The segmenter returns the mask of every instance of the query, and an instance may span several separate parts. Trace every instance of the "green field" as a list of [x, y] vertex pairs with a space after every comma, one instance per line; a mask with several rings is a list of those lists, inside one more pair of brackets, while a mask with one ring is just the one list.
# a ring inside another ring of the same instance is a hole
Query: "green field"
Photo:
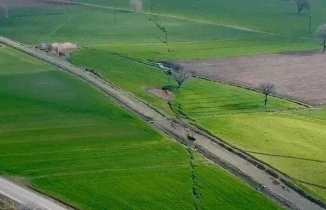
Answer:
[[[176, 2], [171, 0], [162, 2], [155, 2], [154, 10], [159, 13], [156, 17], [149, 12], [149, 1], [145, 2], [145, 12], [137, 13], [86, 6], [50, 9], [11, 9], [11, 19], [0, 21], [0, 34], [30, 44], [36, 44], [42, 42], [68, 41], [76, 43], [80, 46], [95, 48], [100, 48], [109, 52], [118, 52], [142, 59], [149, 60], [195, 59], [266, 53], [318, 49], [317, 42], [314, 38], [316, 28], [325, 20], [325, 1], [314, 1], [312, 29], [308, 32], [308, 25], [309, 15], [304, 13], [301, 17], [296, 15], [295, 5], [279, 1], [262, 0], [247, 1], [233, 0], [228, 2], [211, 0], [199, 3], [180, 1]], [[168, 31], [168, 46], [161, 42], [165, 40], [163, 32], [149, 19], [154, 20]], [[83, 2], [98, 3], [110, 6], [114, 6], [114, 1], [88, 1]], [[119, 1], [118, 6], [128, 8], [129, 1]]]
[[[292, 177], [297, 183], [312, 191], [320, 197], [326, 200], [326, 180], [325, 176], [326, 170], [326, 159], [324, 154], [326, 130], [326, 121], [315, 119], [311, 117], [302, 117], [290, 112], [288, 113], [259, 113], [224, 115], [203, 116], [194, 118], [198, 124], [212, 132], [226, 141], [245, 150], [249, 153]], [[194, 116], [189, 112], [189, 117]], [[326, 109], [322, 111], [326, 114]]]
[[[196, 154], [189, 153], [186, 148], [155, 131], [147, 125], [122, 109], [105, 96], [84, 83], [67, 74], [13, 50], [0, 47], [0, 62], [3, 67], [0, 71], [0, 170], [3, 175], [16, 177], [48, 194], [65, 201], [79, 208], [86, 209], [105, 209], [109, 206], [114, 209], [193, 209], [196, 202], [201, 209], [212, 209], [218, 206], [222, 209], [280, 209], [274, 203], [247, 186], [227, 172], [215, 166], [209, 164]], [[195, 157], [194, 170], [195, 178], [192, 182], [191, 156]], [[196, 187], [196, 192], [200, 194], [197, 201], [192, 193], [192, 186]]]
[[[185, 83], [180, 90], [175, 92], [175, 97], [172, 103], [174, 113], [178, 115], [186, 115], [194, 123], [208, 130], [229, 143], [246, 151], [292, 177], [298, 184], [302, 185], [324, 199], [326, 198], [325, 159], [323, 148], [325, 148], [326, 113], [325, 109], [308, 110], [301, 106], [285, 100], [270, 97], [266, 108], [263, 102], [265, 98], [262, 94], [231, 86], [199, 79], [191, 79]], [[114, 55], [105, 53], [101, 51], [83, 50], [73, 54], [70, 60], [74, 63], [96, 69], [105, 75], [110, 81], [143, 99], [148, 101], [169, 113], [167, 103], [159, 99], [154, 100], [152, 96], [143, 89], [147, 87], [162, 87], [169, 84], [165, 75], [157, 69]], [[129, 79], [124, 79], [127, 74]]]
[[[273, 166], [279, 170], [287, 174], [299, 184], [312, 191], [319, 196], [326, 200], [326, 159], [324, 154], [326, 130], [326, 109], [307, 110], [300, 106], [280, 99], [270, 98], [268, 105], [264, 108], [263, 101], [263, 97], [262, 93], [259, 100], [255, 97], [258, 93], [253, 92], [225, 85], [199, 80], [192, 80], [187, 83], [177, 94], [176, 100], [174, 102], [181, 112], [191, 119], [194, 123], [208, 130], [229, 143], [246, 151], [261, 160]], [[217, 90], [210, 92], [206, 90]]]
[[[72, 63], [94, 69], [106, 76], [109, 81], [143, 99], [171, 115], [186, 115], [191, 122], [203, 127], [229, 143], [246, 151], [290, 176], [305, 189], [326, 200], [326, 160], [323, 154], [325, 146], [326, 109], [308, 109], [287, 101], [271, 97], [267, 106], [263, 105], [264, 96], [255, 92], [217, 83], [196, 79], [188, 80], [180, 90], [176, 91], [171, 110], [166, 102], [148, 93], [145, 88], [150, 87], [161, 88], [169, 83], [168, 78], [158, 69], [149, 65], [152, 61], [207, 58], [319, 49], [315, 36], [315, 29], [326, 19], [326, 1], [315, 0], [312, 9], [312, 27], [308, 32], [309, 11], [297, 17], [295, 5], [291, 2], [267, 0], [239, 0], [175, 1], [171, 0], [155, 1], [153, 9], [157, 16], [149, 13], [150, 0], [144, 0], [144, 12], [139, 13], [84, 6], [50, 9], [12, 9], [10, 20], [0, 20], [0, 34], [28, 44], [36, 44], [42, 42], [75, 42], [83, 49], [73, 53], [69, 59]], [[165, 138], [103, 98], [84, 84], [53, 70], [43, 71], [49, 68], [34, 61], [28, 75], [20, 70], [28, 67], [17, 61], [15, 69], [9, 63], [4, 70], [1, 83], [2, 115], [0, 128], [14, 133], [12, 145], [5, 138], [4, 151], [18, 150], [10, 156], [6, 153], [0, 156], [0, 168], [8, 174], [28, 177], [34, 186], [83, 208], [96, 209], [115, 203], [121, 208], [136, 206], [148, 207], [161, 204], [173, 209], [181, 207], [191, 208], [194, 202], [191, 191], [189, 155], [185, 149]], [[200, 189], [203, 196], [200, 203], [207, 209], [229, 203], [224, 209], [256, 209], [260, 204], [260, 196], [255, 204], [247, 202], [249, 198], [238, 195], [243, 194], [232, 178], [223, 179], [228, 189], [234, 189], [229, 194], [220, 188], [224, 203], [215, 204], [212, 198], [218, 184], [212, 176], [225, 176], [225, 172], [208, 165], [198, 158], [198, 186], [207, 186]], [[129, 1], [99, 0], [77, 0], [83, 2], [129, 8]], [[27, 155], [25, 147], [32, 147], [38, 158], [21, 161], [21, 155]], [[148, 19], [153, 19], [168, 31], [168, 45], [162, 43], [164, 35], [153, 22]], [[5, 63], [15, 59], [30, 63], [30, 59], [19, 57], [0, 60]], [[146, 180], [150, 190], [143, 188], [141, 180]], [[21, 145], [21, 138], [33, 146]], [[40, 166], [41, 157], [45, 157], [47, 161]], [[85, 185], [90, 179], [95, 181], [91, 186]], [[166, 180], [164, 186], [158, 186], [162, 179]], [[44, 144], [43, 139], [50, 139], [49, 144]], [[112, 200], [104, 199], [108, 192]], [[243, 207], [244, 203], [257, 206]], [[53, 168], [56, 162], [64, 164]], [[79, 192], [72, 196], [71, 189]], [[61, 154], [61, 159], [56, 156], [58, 150]], [[110, 136], [110, 146], [105, 145]], [[151, 169], [151, 165], [163, 167]], [[132, 196], [137, 193], [141, 200]], [[20, 125], [22, 130], [14, 131]], [[130, 134], [126, 136], [125, 130], [129, 130]], [[24, 88], [16, 88], [18, 83]], [[135, 149], [125, 151], [125, 147]], [[147, 196], [155, 196], [151, 201]], [[2, 82], [11, 79], [15, 82]], [[7, 55], [15, 53], [8, 50]], [[44, 154], [45, 149], [52, 151]], [[103, 171], [103, 165], [109, 169]], [[102, 190], [104, 184], [109, 187]], [[88, 172], [83, 174], [87, 167]]]
[[[185, 18], [197, 21], [207, 21], [215, 24], [236, 26], [246, 28], [267, 32], [273, 32], [279, 34], [283, 34], [303, 36], [314, 36], [314, 31], [308, 31], [309, 16], [311, 12], [312, 18], [312, 28], [317, 28], [324, 20], [326, 8], [326, 3], [322, 0], [315, 0], [310, 11], [305, 12], [300, 16], [296, 15], [297, 9], [296, 4], [292, 1], [251, 0], [216, 0], [199, 1], [193, 0], [185, 1], [183, 0], [179, 1], [167, 0], [163, 1], [155, 0], [144, 0], [143, 3], [145, 13], [150, 13], [150, 5], [153, 4], [153, 12], [163, 16], [174, 16], [180, 18]], [[81, 2], [115, 7], [116, 4], [118, 7], [130, 9], [129, 2], [126, 0], [117, 2], [114, 0], [76, 0], [76, 2]]]

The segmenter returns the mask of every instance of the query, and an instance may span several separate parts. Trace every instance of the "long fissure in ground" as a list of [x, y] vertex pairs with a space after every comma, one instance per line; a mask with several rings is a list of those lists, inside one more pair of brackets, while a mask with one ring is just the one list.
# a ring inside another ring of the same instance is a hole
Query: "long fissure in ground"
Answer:
[[37, 188], [43, 192], [83, 209], [107, 209], [108, 207], [116, 209], [153, 209], [161, 207], [168, 209], [191, 209], [195, 206], [211, 209], [219, 205], [223, 209], [279, 209], [277, 205], [220, 168], [209, 164], [196, 153], [188, 152], [186, 148], [153, 130], [146, 124], [120, 108], [109, 99], [84, 83], [61, 71], [13, 50], [3, 47], [0, 50], [0, 62], [3, 67], [0, 71], [0, 136], [0, 171], [4, 175]]

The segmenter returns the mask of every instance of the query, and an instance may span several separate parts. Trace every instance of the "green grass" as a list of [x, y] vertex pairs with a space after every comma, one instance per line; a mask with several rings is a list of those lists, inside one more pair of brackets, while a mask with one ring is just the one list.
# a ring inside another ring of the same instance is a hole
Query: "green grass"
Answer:
[[177, 94], [176, 98], [173, 103], [175, 110], [184, 114], [188, 117], [196, 124], [208, 130], [225, 141], [235, 146], [244, 150], [288, 175], [292, 178], [299, 184], [311, 191], [319, 197], [326, 200], [326, 169], [326, 159], [324, 154], [326, 130], [326, 109], [307, 110], [302, 107], [291, 102], [270, 97], [266, 108], [263, 103], [264, 96], [258, 93], [222, 84], [195, 79], [186, 82]]
[[[153, 2], [153, 11], [162, 15], [169, 15], [197, 20], [201, 20], [219, 24], [229, 25], [241, 27], [246, 27], [251, 29], [280, 34], [286, 34], [296, 36], [306, 36], [310, 37], [314, 36], [314, 31], [320, 24], [324, 23], [326, 7], [325, 1], [321, 0], [315, 0], [312, 6], [312, 10], [305, 12], [300, 16], [296, 15], [297, 7], [293, 1], [281, 1], [259, 0], [209, 0], [205, 1], [189, 0], [188, 1], [184, 0], [177, 1], [171, 0], [160, 1], [144, 0], [144, 10], [149, 12], [151, 3]], [[117, 3], [113, 0], [78, 0], [76, 1], [111, 6], [113, 6]], [[117, 7], [130, 8], [128, 0], [118, 1]], [[309, 33], [308, 27], [310, 12], [312, 15], [312, 29]]]
[[206, 116], [235, 114], [241, 112], [241, 113], [254, 112], [262, 112], [283, 110], [300, 108], [300, 106], [285, 100], [277, 99], [279, 98], [269, 97], [268, 105], [264, 107], [264, 95], [260, 93], [236, 87], [215, 82], [212, 82], [201, 79], [191, 79], [185, 83], [180, 90], [176, 93], [176, 97], [173, 103], [174, 107], [188, 116], [194, 118]]
[[[173, 109], [176, 114], [185, 114], [194, 123], [208, 130], [229, 143], [247, 151], [253, 155], [292, 177], [309, 190], [321, 197], [326, 198], [326, 191], [321, 187], [317, 188], [312, 185], [326, 186], [325, 173], [325, 159], [323, 153], [326, 125], [326, 113], [324, 109], [310, 110], [286, 100], [270, 97], [267, 106], [264, 106], [264, 95], [259, 93], [215, 82], [198, 79], [191, 79], [186, 81], [179, 91], [175, 92], [175, 97], [172, 103]], [[85, 65], [102, 73], [112, 82], [145, 100], [152, 97], [143, 89], [148, 86], [161, 87], [169, 83], [164, 74], [157, 69], [142, 64], [138, 64], [132, 60], [119, 57], [100, 50], [83, 50], [73, 54], [70, 59], [73, 63]], [[168, 111], [167, 106], [158, 99], [150, 99], [151, 103]], [[124, 79], [127, 74], [130, 80]], [[311, 184], [303, 184], [302, 180]]]
[[[276, 2], [264, 1], [260, 3], [254, 2], [258, 5], [251, 15], [245, 18], [243, 14], [234, 15], [231, 11], [238, 5], [240, 9], [252, 7], [252, 3], [246, 1], [238, 2], [234, 0], [228, 5], [233, 7], [223, 12], [230, 12], [237, 20], [229, 20], [221, 17], [222, 12], [212, 13], [211, 8], [219, 8], [226, 3], [220, 0], [216, 3], [212, 1], [202, 2], [197, 15], [190, 12], [193, 6], [186, 8], [180, 8], [183, 1], [177, 2], [168, 1], [163, 4], [157, 2], [156, 8], [162, 14], [156, 17], [148, 13], [136, 13], [119, 11], [115, 12], [109, 9], [80, 6], [76, 7], [49, 9], [12, 9], [11, 19], [0, 22], [0, 34], [30, 44], [36, 44], [42, 42], [74, 42], [81, 46], [95, 48], [100, 48], [109, 52], [118, 52], [146, 60], [156, 60], [195, 59], [255, 54], [318, 49], [318, 45], [313, 35], [317, 26], [313, 25], [313, 31], [307, 35], [307, 28], [301, 23], [306, 16], [298, 17], [293, 14], [279, 14], [279, 9], [285, 5]], [[230, 23], [238, 27], [249, 27], [265, 31], [265, 28], [256, 28], [255, 23], [262, 23], [261, 10], [265, 12], [267, 6], [272, 9], [268, 14], [278, 19], [278, 26], [264, 23], [263, 26], [270, 27], [267, 33], [260, 33], [222, 26]], [[168, 46], [162, 43], [165, 34], [149, 19], [155, 20], [168, 31]], [[321, 20], [325, 17], [323, 12], [316, 13]], [[284, 28], [293, 32], [297, 31], [299, 33], [288, 33], [282, 29]], [[110, 6], [112, 1], [102, 2]], [[291, 10], [286, 3], [286, 11]], [[121, 6], [129, 5], [124, 1]], [[323, 5], [318, 0], [319, 8]], [[254, 23], [248, 26], [246, 22]], [[316, 20], [313, 24], [321, 23]], [[117, 22], [114, 17], [116, 13]], [[169, 48], [172, 53], [168, 53]], [[257, 19], [252, 20], [253, 16]]]
[[324, 153], [326, 130], [326, 121], [313, 118], [314, 117], [304, 117], [295, 115], [291, 113], [256, 113], [244, 114], [222, 115], [215, 115], [195, 118], [196, 122], [231, 144], [243, 149], [260, 159], [292, 177], [295, 181], [326, 200], [326, 181], [325, 177], [326, 171], [326, 161]]
[[[295, 5], [291, 2], [262, 0], [238, 0], [176, 1], [170, 0], [154, 2], [154, 11], [161, 14], [156, 18], [149, 14], [149, 0], [144, 1], [145, 13], [115, 12], [111, 10], [87, 7], [44, 9], [13, 9], [9, 20], [0, 22], [0, 34], [30, 44], [42, 42], [68, 41], [74, 42], [83, 47], [82, 51], [74, 53], [71, 58], [72, 62], [98, 70], [112, 82], [171, 114], [167, 104], [144, 91], [144, 87], [161, 87], [167, 84], [167, 79], [163, 73], [152, 67], [111, 54], [117, 52], [139, 59], [156, 61], [161, 60], [196, 59], [303, 50], [319, 49], [314, 34], [316, 27], [324, 22], [326, 3], [322, 0], [315, 0], [312, 11], [312, 30], [308, 32], [309, 13], [297, 17]], [[286, 173], [313, 192], [326, 199], [325, 186], [325, 160], [322, 154], [326, 115], [324, 109], [311, 111], [299, 110], [288, 111], [301, 107], [283, 100], [271, 98], [267, 107], [263, 107], [263, 96], [253, 92], [200, 80], [189, 80], [177, 94], [173, 103], [174, 111], [181, 111], [194, 121], [230, 143], [249, 151], [254, 155]], [[23, 126], [30, 117], [28, 113], [37, 113], [30, 126], [42, 126], [41, 120], [49, 121], [51, 131], [32, 128], [31, 137], [36, 138], [41, 134], [42, 138], [53, 139], [66, 136], [75, 140], [81, 138], [78, 134], [89, 136], [90, 132], [99, 133], [99, 139], [105, 139], [105, 134], [111, 130], [105, 126], [85, 127], [83, 122], [103, 122], [115, 125], [114, 133], [122, 127], [128, 127], [123, 124], [114, 124], [121, 114], [121, 110], [108, 112], [107, 102], [103, 103], [101, 99], [93, 100], [94, 93], [85, 87], [72, 88], [69, 84], [76, 84], [63, 76], [50, 70], [46, 73], [28, 67], [26, 63], [26, 69], [31, 69], [29, 74], [10, 75], [6, 69], [2, 81], [14, 80], [13, 83], [2, 82], [2, 98], [7, 100], [1, 104], [1, 110], [6, 110], [8, 124], [0, 124], [6, 129], [15, 129], [17, 124]], [[103, 203], [92, 203], [93, 197], [100, 197], [107, 193], [92, 194], [83, 188], [83, 178], [73, 179], [74, 186], [81, 186], [83, 194], [71, 195], [64, 178], [56, 178], [51, 188], [49, 178], [27, 173], [24, 175], [36, 178], [32, 183], [54, 194], [59, 191], [64, 194], [57, 195], [83, 206], [91, 202], [95, 209], [102, 209]], [[148, 138], [144, 140], [143, 127], [135, 131], [130, 129], [131, 133], [139, 133], [141, 142], [158, 137], [156, 151], [165, 151], [167, 141], [160, 138], [149, 129]], [[150, 201], [130, 199], [126, 202], [117, 197], [113, 197], [123, 209], [129, 203], [140, 205], [145, 203], [149, 205]], [[100, 143], [98, 147], [102, 149], [99, 154], [91, 153], [100, 161], [104, 154], [119, 155]], [[168, 45], [163, 44], [164, 34], [149, 19], [154, 19], [168, 30]], [[70, 133], [67, 128], [59, 128], [63, 120], [78, 125], [74, 133]], [[114, 0], [79, 0], [81, 1], [113, 6]], [[187, 160], [185, 151], [175, 146], [174, 152], [183, 154], [184, 158], [178, 158], [180, 166]], [[174, 174], [180, 174], [179, 179], [183, 180], [184, 174], [191, 169], [181, 167]], [[120, 188], [126, 187], [119, 194], [124, 195], [129, 182], [137, 182], [126, 178]], [[91, 180], [97, 180], [92, 188], [97, 190], [103, 183], [90, 175]], [[117, 6], [129, 8], [128, 0], [117, 2]], [[7, 172], [19, 174], [21, 165], [11, 169]], [[189, 189], [189, 183], [179, 183], [178, 189]], [[261, 33], [237, 29], [232, 26], [257, 30]], [[180, 198], [180, 190], [174, 197], [186, 202], [191, 198]], [[28, 135], [22, 131], [16, 139], [22, 138], [26, 140]], [[87, 148], [94, 136], [84, 139]], [[57, 169], [58, 175], [67, 170], [67, 166]], [[35, 168], [40, 163], [27, 164], [23, 164]], [[79, 197], [85, 199], [84, 203], [75, 202]], [[44, 149], [41, 140], [34, 143]], [[58, 145], [50, 141], [49, 149]], [[142, 175], [148, 180], [150, 176], [140, 173], [134, 177]], [[17, 67], [14, 71], [20, 71], [25, 64]], [[128, 114], [123, 116], [127, 119], [135, 119]], [[23, 84], [23, 88], [16, 88], [16, 84]], [[23, 109], [28, 115], [20, 116]], [[119, 147], [121, 142], [112, 140]], [[66, 88], [76, 90], [72, 94]], [[169, 154], [162, 159], [170, 160]], [[139, 126], [140, 121], [131, 124]], [[177, 205], [184, 205], [171, 199]], [[94, 109], [99, 104], [104, 107]], [[126, 138], [126, 146], [131, 142]], [[149, 150], [145, 147], [140, 153]], [[2, 62], [8, 62], [4, 56]], [[160, 173], [165, 175], [168, 169]], [[109, 179], [102, 178], [107, 182], [114, 178]], [[52, 86], [45, 91], [45, 86]], [[88, 99], [82, 94], [89, 94]], [[78, 168], [83, 165], [78, 161]], [[117, 22], [113, 21], [116, 14]], [[11, 69], [10, 63], [5, 64]], [[154, 190], [147, 194], [153, 195]], [[72, 145], [67, 142], [67, 148]], [[55, 160], [47, 164], [52, 165]], [[12, 103], [18, 106], [11, 107]], [[45, 79], [50, 82], [44, 83]]]
[[159, 69], [145, 64], [130, 60], [130, 59], [116, 55], [114, 55], [102, 50], [88, 50], [84, 49], [73, 53], [69, 59], [73, 63], [93, 69], [99, 70], [109, 81], [122, 88], [131, 92], [135, 95], [144, 100], [145, 100], [169, 114], [174, 114], [172, 112], [164, 101], [149, 93], [145, 88], [160, 88], [168, 84], [168, 77]]
[[[125, 111], [96, 90], [85, 83], [67, 74], [11, 49], [0, 48], [0, 62], [3, 67], [0, 71], [0, 170], [3, 175], [14, 177], [23, 177], [32, 186], [82, 209], [153, 209], [190, 209], [194, 208], [195, 199], [192, 193], [191, 169], [189, 152], [182, 146], [155, 131], [146, 124]], [[195, 155], [196, 173], [195, 186], [201, 197], [198, 202], [199, 207], [203, 209], [215, 209], [219, 206], [223, 209], [280, 209], [278, 206], [225, 171], [215, 166], [210, 165], [199, 156]]]
[[315, 41], [304, 41], [299, 38], [290, 38], [282, 36], [274, 36], [255, 34], [248, 37], [233, 37], [210, 41], [194, 41], [172, 42], [167, 46], [161, 43], [113, 44], [93, 45], [94, 48], [105, 50], [109, 52], [118, 52], [138, 59], [155, 61], [168, 60], [197, 60], [210, 58], [249, 55], [254, 55], [272, 53], [276, 53], [292, 51], [300, 51], [310, 49], [316, 49], [316, 45]]
[[326, 181], [325, 177], [326, 171], [326, 159], [324, 154], [326, 130], [326, 109], [307, 110], [297, 105], [287, 101], [270, 97], [267, 107], [263, 105], [264, 95], [257, 93], [222, 84], [193, 79], [187, 82], [183, 88], [178, 92], [174, 104], [175, 109], [181, 112], [193, 120], [194, 123], [208, 130], [229, 143], [244, 150], [290, 176], [300, 185], [311, 191], [319, 197], [326, 200]]
[[[266, 108], [263, 104], [264, 96], [255, 92], [211, 82], [197, 79], [193, 79], [186, 82], [173, 102], [176, 111], [179, 105], [182, 106], [180, 111], [185, 112], [199, 112], [199, 116], [203, 112], [209, 115], [219, 106], [218, 112], [228, 113], [233, 112], [244, 111], [248, 112], [255, 111], [273, 111], [281, 109], [292, 109], [300, 107], [287, 101], [278, 99], [271, 97], [270, 102]], [[166, 102], [147, 92], [144, 88], [149, 87], [161, 88], [169, 83], [167, 76], [159, 69], [133, 60], [108, 53], [103, 50], [97, 50], [85, 49], [73, 53], [69, 59], [72, 63], [90, 68], [95, 69], [104, 75], [109, 81], [143, 99], [149, 102], [169, 114], [173, 114], [172, 113]], [[209, 90], [216, 90], [215, 92], [207, 91]], [[204, 109], [204, 111], [199, 111]]]

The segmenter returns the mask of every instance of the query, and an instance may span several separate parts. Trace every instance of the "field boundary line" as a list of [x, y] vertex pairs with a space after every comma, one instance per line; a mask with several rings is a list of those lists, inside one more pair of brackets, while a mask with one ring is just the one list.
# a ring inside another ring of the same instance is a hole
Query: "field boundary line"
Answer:
[[[269, 173], [258, 167], [262, 165], [265, 167], [264, 163], [260, 162], [258, 166], [256, 161], [251, 161], [246, 154], [238, 150], [238, 154], [234, 153], [235, 149], [233, 149], [210, 134], [200, 130], [189, 124], [175, 118], [171, 118], [157, 109], [153, 109], [149, 103], [141, 101], [130, 93], [95, 75], [66, 61], [29, 47], [4, 37], [0, 37], [0, 42], [5, 44], [10, 47], [20, 51], [59, 68], [58, 70], [66, 71], [94, 87], [102, 91], [116, 102], [122, 107], [138, 116], [150, 124], [157, 129], [183, 144], [194, 149], [202, 148], [202, 154], [208, 158], [212, 156], [221, 162], [220, 166], [227, 165], [226, 169], [232, 173], [233, 171], [228, 168], [235, 168], [240, 173], [233, 173], [253, 188], [277, 202], [282, 206], [288, 209], [298, 209], [321, 210], [326, 208], [326, 204], [304, 191], [286, 178], [279, 179], [273, 176], [277, 171], [273, 170]], [[190, 141], [188, 137], [190, 131], [194, 131], [193, 137], [196, 141]], [[275, 179], [282, 183], [278, 185], [274, 184]], [[292, 184], [297, 189], [287, 187]], [[240, 176], [242, 172], [246, 176]]]

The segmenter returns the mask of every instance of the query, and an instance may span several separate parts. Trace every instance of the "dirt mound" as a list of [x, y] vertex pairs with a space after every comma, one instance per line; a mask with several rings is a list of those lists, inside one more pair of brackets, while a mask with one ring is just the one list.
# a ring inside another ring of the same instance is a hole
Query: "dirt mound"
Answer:
[[174, 98], [174, 94], [171, 92], [167, 90], [163, 90], [160, 88], [145, 88], [145, 90], [159, 98], [164, 100], [166, 101], [170, 101]]
[[55, 54], [60, 55], [64, 55], [69, 53], [79, 48], [78, 47], [77, 45], [73, 43], [68, 42], [66, 43], [54, 43], [50, 45], [50, 51]]
[[4, 5], [10, 8], [37, 8], [52, 7], [69, 6], [73, 6], [77, 4], [75, 4], [66, 2], [56, 1], [38, 0], [0, 0], [0, 5]]

